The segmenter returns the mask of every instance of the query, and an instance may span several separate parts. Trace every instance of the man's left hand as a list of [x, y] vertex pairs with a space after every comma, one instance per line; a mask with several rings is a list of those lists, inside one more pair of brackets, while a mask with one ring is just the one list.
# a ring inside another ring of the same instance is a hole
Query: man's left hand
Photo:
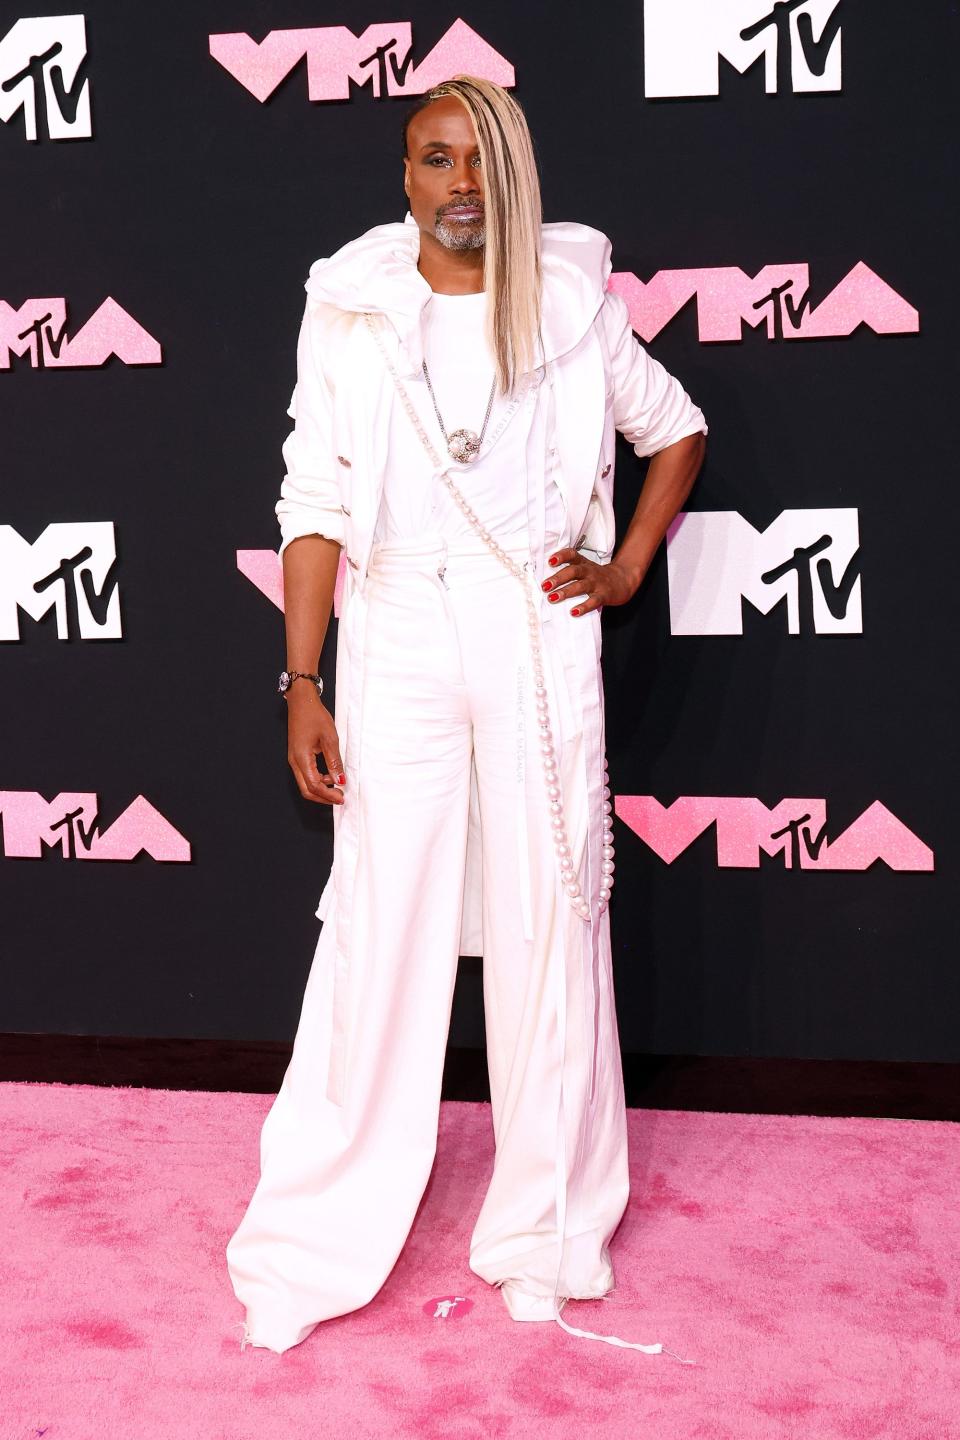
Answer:
[[543, 582], [543, 589], [547, 591], [550, 602], [556, 605], [565, 600], [577, 598], [569, 613], [575, 617], [601, 608], [605, 604], [623, 604], [630, 600], [639, 586], [642, 577], [620, 565], [614, 560], [602, 565], [588, 560], [573, 548], [562, 548], [553, 552], [547, 561], [551, 566], [560, 565], [560, 569]]

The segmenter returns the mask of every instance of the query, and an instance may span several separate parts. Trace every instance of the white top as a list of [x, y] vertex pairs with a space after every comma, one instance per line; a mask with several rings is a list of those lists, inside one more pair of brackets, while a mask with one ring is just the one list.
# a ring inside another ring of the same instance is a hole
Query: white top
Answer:
[[[494, 356], [484, 334], [486, 292], [460, 295], [433, 292], [422, 313], [424, 355], [447, 435], [460, 427], [481, 433], [494, 375]], [[479, 454], [471, 462], [451, 462], [451, 476], [486, 528], [498, 537], [526, 535], [528, 494], [527, 441], [538, 389], [521, 382], [513, 398], [496, 393]], [[393, 407], [381, 504], [373, 540], [417, 540], [427, 531], [438, 531], [447, 538], [474, 532], [441, 480], [431, 480], [429, 460], [408, 414], [399, 403]], [[445, 457], [448, 449], [423, 375], [405, 382], [405, 387], [437, 451]], [[545, 544], [552, 545], [562, 530], [563, 500], [552, 474], [555, 454], [547, 454]]]

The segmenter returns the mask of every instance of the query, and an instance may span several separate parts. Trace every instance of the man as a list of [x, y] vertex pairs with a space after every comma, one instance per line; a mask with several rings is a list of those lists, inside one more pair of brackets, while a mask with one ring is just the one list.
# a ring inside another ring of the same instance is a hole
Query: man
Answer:
[[[323, 922], [290, 1064], [262, 1131], [260, 1181], [226, 1253], [234, 1291], [246, 1307], [243, 1341], [280, 1352], [302, 1341], [320, 1321], [364, 1306], [384, 1283], [406, 1238], [435, 1159], [440, 1086], [458, 953], [482, 954], [496, 1165], [471, 1239], [470, 1268], [500, 1291], [514, 1320], [562, 1320], [566, 1300], [604, 1295], [614, 1284], [608, 1244], [628, 1202], [625, 1108], [612, 985], [608, 907], [614, 872], [610, 791], [604, 758], [599, 609], [631, 599], [701, 467], [707, 424], [687, 393], [634, 339], [624, 302], [608, 290], [609, 241], [587, 225], [543, 222], [533, 147], [522, 111], [505, 89], [465, 75], [432, 90], [413, 108], [404, 128], [405, 221], [378, 226], [311, 267], [279, 504], [285, 593], [289, 761], [304, 799], [334, 806], [334, 861], [316, 912]], [[612, 497], [615, 430], [652, 461], [631, 522], [615, 555]], [[318, 667], [342, 550], [347, 558], [337, 646], [335, 718], [324, 705]]]

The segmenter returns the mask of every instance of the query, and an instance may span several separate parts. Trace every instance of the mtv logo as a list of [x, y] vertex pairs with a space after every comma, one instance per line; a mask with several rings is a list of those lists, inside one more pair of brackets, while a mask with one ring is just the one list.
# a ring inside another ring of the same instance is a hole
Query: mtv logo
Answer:
[[31, 545], [10, 525], [0, 525], [0, 641], [20, 640], [19, 616], [21, 611], [36, 621], [55, 610], [58, 639], [116, 639], [122, 636], [114, 522], [51, 523]]
[[812, 508], [783, 511], [767, 528], [759, 532], [737, 512], [680, 512], [667, 531], [667, 564], [671, 633], [675, 635], [743, 635], [743, 599], [764, 615], [785, 600], [788, 634], [862, 634], [858, 515], [856, 508]]
[[18, 18], [0, 41], [0, 121], [9, 122], [18, 112], [23, 111], [26, 138], [33, 143], [42, 137], [54, 140], [89, 139], [92, 135], [89, 79], [85, 79], [86, 41], [84, 15]]
[[834, 92], [841, 90], [841, 48], [839, 0], [644, 0], [645, 92], [647, 98], [716, 96], [720, 94], [719, 63], [721, 57], [741, 74], [762, 59], [765, 91]]

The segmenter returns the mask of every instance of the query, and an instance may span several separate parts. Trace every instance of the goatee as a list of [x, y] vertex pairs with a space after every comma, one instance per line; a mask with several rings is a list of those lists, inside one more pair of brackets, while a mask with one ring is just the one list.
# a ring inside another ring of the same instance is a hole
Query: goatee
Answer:
[[485, 226], [482, 216], [478, 221], [465, 223], [456, 221], [448, 222], [447, 217], [451, 210], [464, 207], [450, 207], [450, 209], [439, 211], [436, 216], [435, 233], [436, 239], [446, 248], [456, 251], [467, 251], [483, 248], [485, 241]]

